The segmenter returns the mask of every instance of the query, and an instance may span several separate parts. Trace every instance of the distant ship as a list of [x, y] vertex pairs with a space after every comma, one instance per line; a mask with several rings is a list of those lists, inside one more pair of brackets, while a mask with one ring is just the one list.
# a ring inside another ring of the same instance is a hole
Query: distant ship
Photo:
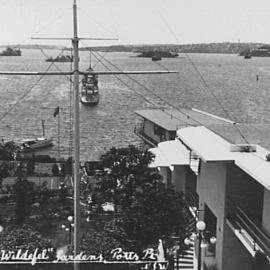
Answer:
[[21, 50], [19, 49], [12, 49], [11, 47], [7, 47], [5, 51], [4, 49], [1, 54], [0, 52], [0, 56], [21, 56]]
[[173, 58], [178, 57], [178, 53], [171, 51], [152, 50], [148, 51], [144, 51], [136, 57], [141, 57], [152, 58], [152, 60], [154, 56], [154, 59], [156, 55], [160, 57], [158, 58]]
[[[82, 104], [91, 106], [93, 105], [97, 105], [99, 102], [99, 94], [98, 81], [98, 77], [97, 75], [85, 74], [83, 79], [82, 82], [81, 96], [80, 100]], [[94, 70], [90, 67], [89, 66], [88, 71], [92, 71]]]
[[73, 62], [73, 56], [67, 55], [61, 55], [63, 56], [58, 56], [55, 58], [49, 57], [51, 58], [46, 59], [46, 62]]
[[158, 53], [154, 54], [152, 57], [152, 61], [158, 61], [162, 60], [162, 58], [160, 54]]
[[245, 54], [244, 57], [245, 59], [249, 59], [252, 58], [252, 54], [249, 52]]
[[244, 57], [245, 59], [249, 59], [253, 57], [250, 55], [245, 55]]
[[257, 48], [251, 49], [247, 49], [239, 53], [241, 54], [238, 55], [243, 56], [247, 59], [253, 57], [270, 57], [270, 46], [268, 45], [264, 45]]

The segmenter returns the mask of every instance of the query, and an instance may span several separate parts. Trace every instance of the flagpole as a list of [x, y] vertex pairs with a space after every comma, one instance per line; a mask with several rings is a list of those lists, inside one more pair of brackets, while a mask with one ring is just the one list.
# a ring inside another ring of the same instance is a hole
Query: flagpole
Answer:
[[42, 133], [43, 137], [45, 137], [44, 126], [44, 124], [45, 120], [42, 120]]
[[60, 134], [61, 136], [60, 131], [60, 108], [59, 106], [58, 120], [58, 157], [60, 161]]
[[[79, 177], [80, 157], [80, 138], [79, 133], [80, 135], [79, 110], [79, 41], [77, 27], [77, 7], [76, 0], [74, 0], [73, 9], [73, 16], [74, 36], [72, 40], [74, 55], [74, 161], [75, 159], [74, 168], [74, 255], [79, 254], [79, 248], [80, 216], [80, 207], [79, 203], [80, 193], [80, 181]], [[75, 269], [79, 269], [79, 264], [75, 262]]]

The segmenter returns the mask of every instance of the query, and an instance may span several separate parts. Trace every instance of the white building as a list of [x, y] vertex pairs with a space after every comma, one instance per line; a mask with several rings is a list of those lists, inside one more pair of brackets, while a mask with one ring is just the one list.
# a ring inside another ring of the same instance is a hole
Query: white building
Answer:
[[270, 163], [268, 159], [269, 151], [257, 145], [236, 145], [230, 143], [212, 131], [203, 126], [191, 126], [182, 128], [177, 131], [177, 137], [174, 141], [160, 142], [156, 148], [150, 150], [157, 155], [154, 162], [150, 165], [159, 168], [167, 185], [173, 185], [175, 189], [184, 193], [192, 208], [196, 207], [199, 219], [204, 220], [207, 226], [204, 236], [216, 236], [216, 244], [210, 244], [202, 250], [202, 266], [206, 269], [213, 265], [219, 270], [254, 269], [254, 256], [258, 250], [270, 259]]
[[135, 133], [143, 140], [145, 149], [151, 147], [155, 147], [160, 142], [171, 140], [175, 140], [177, 129], [190, 126], [196, 126], [201, 125], [210, 126], [231, 125], [234, 123], [228, 120], [205, 112], [193, 108], [191, 109], [182, 109], [179, 111], [171, 109], [151, 109], [139, 110], [135, 112], [143, 120], [135, 126]]

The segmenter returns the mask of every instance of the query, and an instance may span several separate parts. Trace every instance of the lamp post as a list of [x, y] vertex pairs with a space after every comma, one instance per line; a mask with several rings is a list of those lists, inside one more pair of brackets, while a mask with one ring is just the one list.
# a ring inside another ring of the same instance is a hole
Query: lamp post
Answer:
[[[208, 241], [212, 244], [215, 244], [216, 242], [216, 237], [214, 236], [212, 236], [208, 239], [205, 236], [206, 230], [205, 232], [206, 227], [206, 223], [203, 221], [201, 220], [196, 223], [196, 229], [197, 229], [196, 233], [193, 233], [192, 236], [193, 238], [197, 238], [198, 242], [198, 257], [197, 270], [201, 270], [201, 254], [202, 248], [208, 247], [207, 246], [207, 241]], [[191, 240], [189, 236], [188, 238], [185, 239], [184, 242], [186, 245], [190, 245], [191, 244]], [[207, 233], [209, 233], [208, 231]]]
[[198, 233], [198, 268], [196, 269], [201, 270], [201, 246], [202, 238], [202, 234], [206, 227], [206, 225], [204, 221], [198, 221], [196, 225], [196, 226]]
[[67, 220], [68, 220], [67, 226], [66, 224], [62, 224], [61, 228], [62, 226], [62, 230], [63, 228], [67, 233], [68, 231], [68, 235], [69, 243], [71, 243], [71, 236], [72, 228], [74, 227], [73, 220], [73, 216], [68, 216]]
[[174, 240], [173, 253], [174, 263], [174, 267], [175, 265], [177, 270], [179, 269], [179, 258], [180, 242], [180, 236], [174, 236], [170, 237]]

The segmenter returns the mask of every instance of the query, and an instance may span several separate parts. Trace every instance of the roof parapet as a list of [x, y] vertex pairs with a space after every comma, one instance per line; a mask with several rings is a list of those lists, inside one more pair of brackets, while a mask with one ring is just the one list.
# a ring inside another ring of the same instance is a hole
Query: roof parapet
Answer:
[[244, 152], [248, 153], [253, 152], [257, 152], [257, 145], [247, 144], [233, 144], [231, 145], [230, 146], [230, 152]]
[[231, 120], [215, 115], [201, 110], [194, 108], [192, 108], [190, 109], [201, 114], [217, 119], [225, 122], [230, 124], [234, 124], [234, 125], [238, 123]]
[[231, 145], [230, 146], [230, 152], [250, 153], [254, 153], [257, 152], [259, 157], [260, 156], [263, 159], [268, 162], [270, 161], [270, 153], [265, 153], [265, 151], [261, 152], [258, 146], [259, 145], [251, 144], [233, 144]]

